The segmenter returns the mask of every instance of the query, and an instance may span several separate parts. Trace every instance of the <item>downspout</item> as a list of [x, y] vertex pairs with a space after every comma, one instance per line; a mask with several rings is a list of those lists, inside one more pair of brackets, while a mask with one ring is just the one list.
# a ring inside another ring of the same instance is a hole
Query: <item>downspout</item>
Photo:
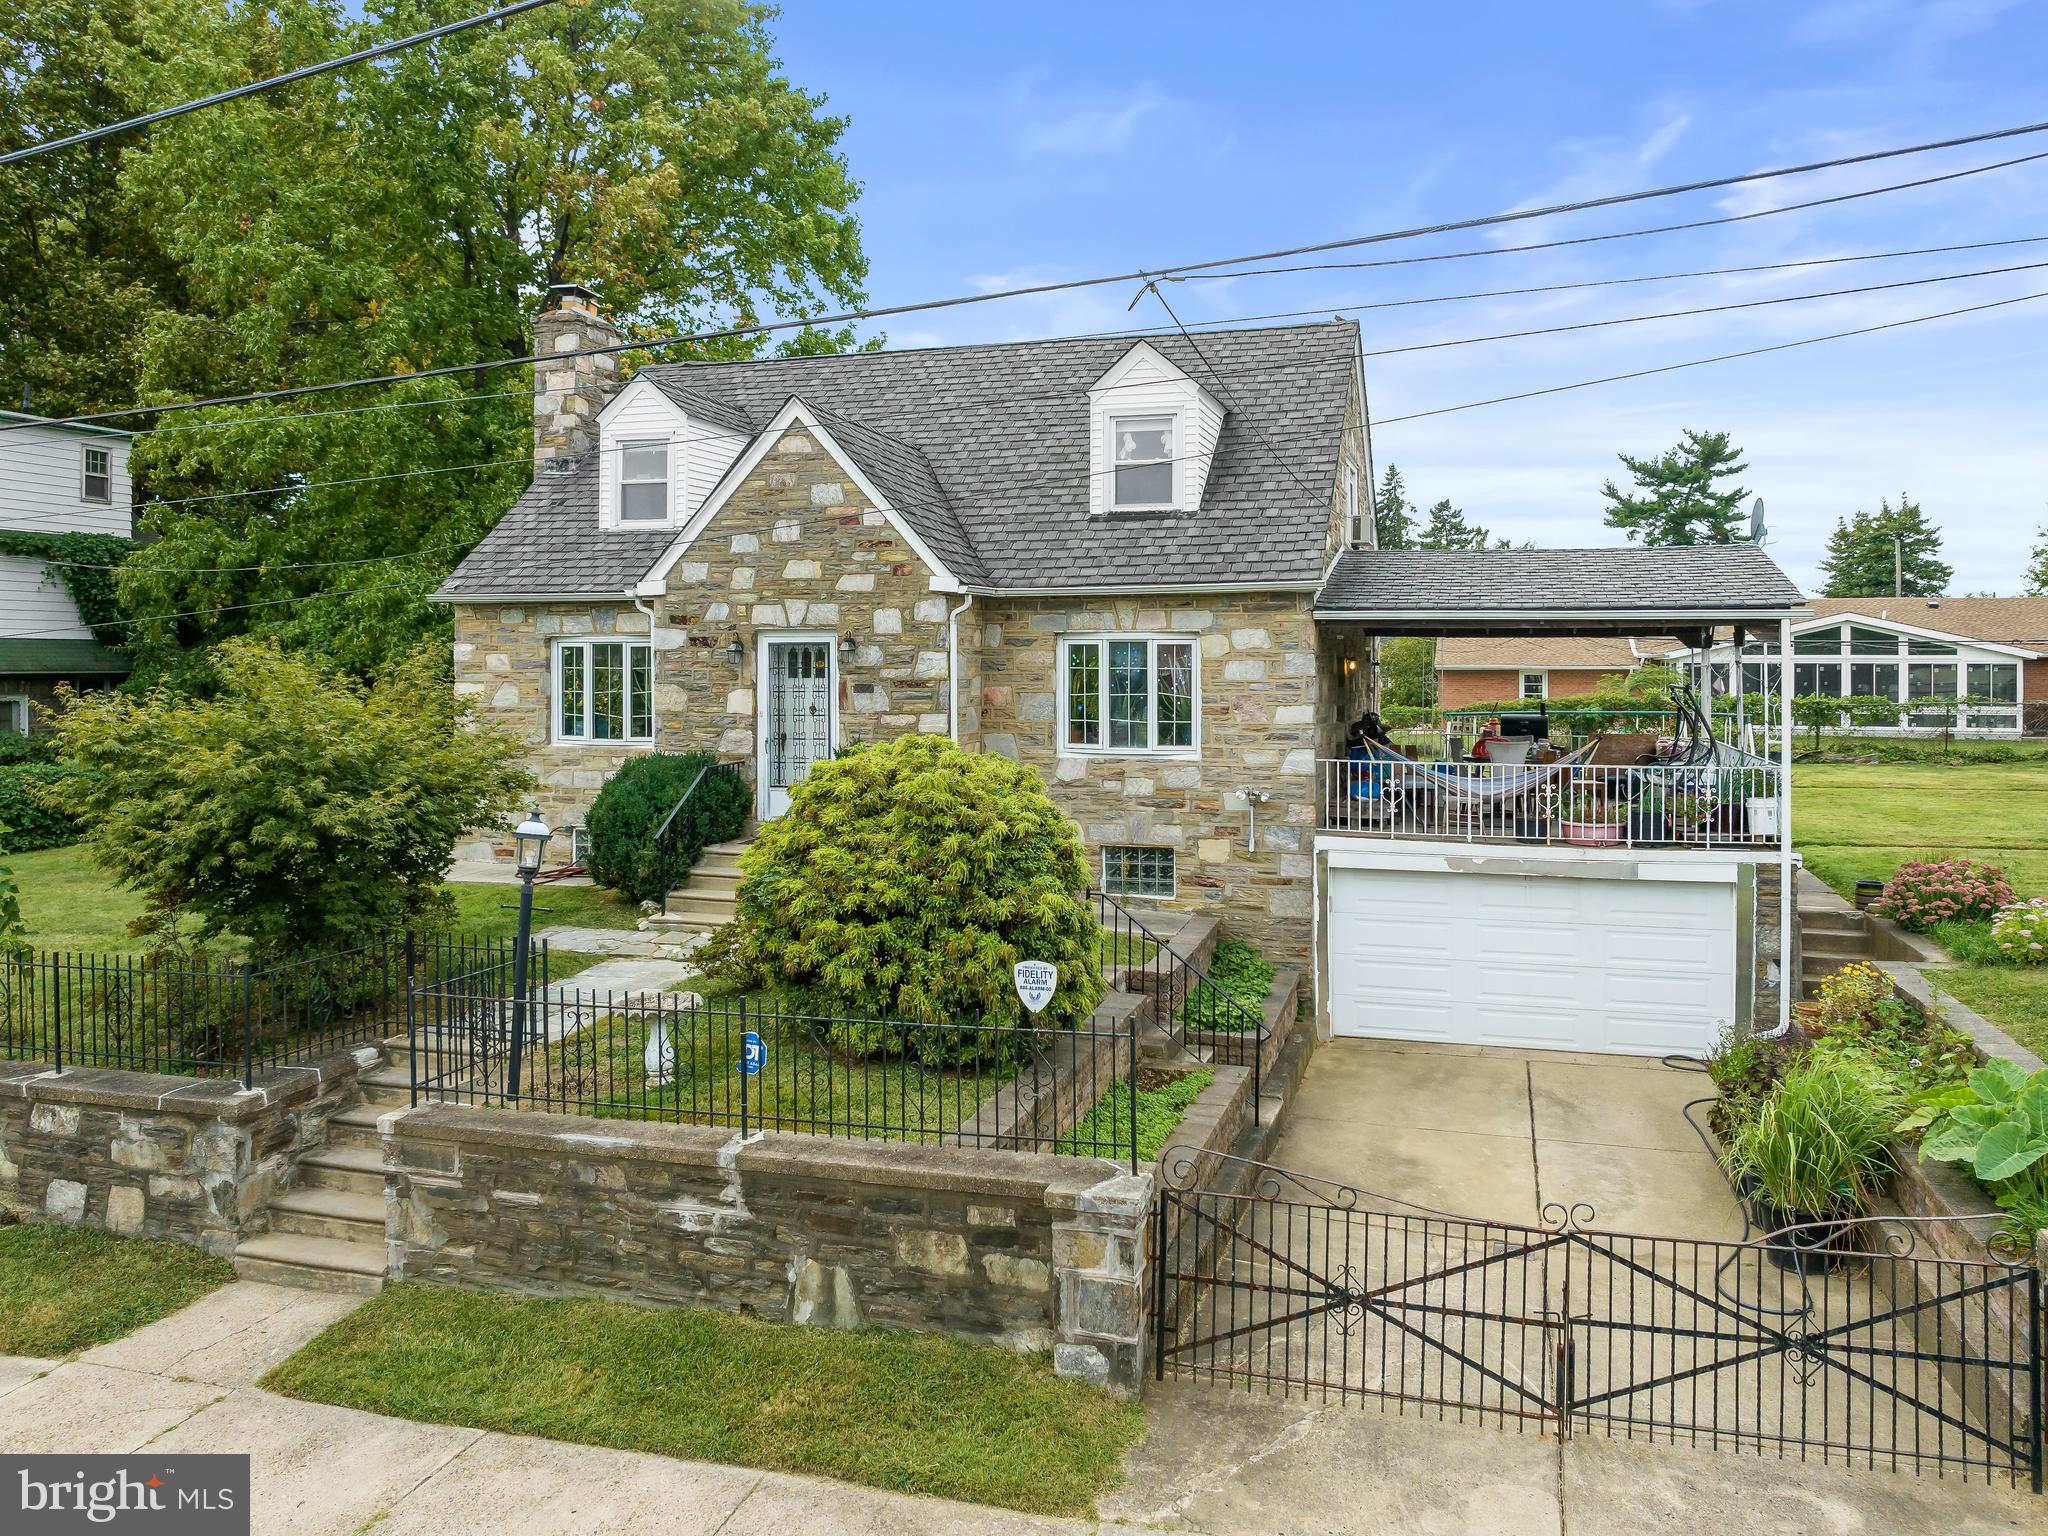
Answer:
[[[657, 632], [658, 624], [655, 610], [641, 599], [637, 592], [627, 592], [627, 596], [633, 607], [645, 615], [648, 621], [648, 642], [650, 650], [649, 676], [650, 686], [657, 684], [660, 648], [657, 642]], [[650, 699], [649, 716], [653, 719], [652, 701]]]
[[958, 628], [958, 618], [973, 605], [973, 592], [963, 593], [963, 602], [948, 612], [949, 718], [949, 737], [955, 745], [959, 746], [959, 698], [960, 694]]

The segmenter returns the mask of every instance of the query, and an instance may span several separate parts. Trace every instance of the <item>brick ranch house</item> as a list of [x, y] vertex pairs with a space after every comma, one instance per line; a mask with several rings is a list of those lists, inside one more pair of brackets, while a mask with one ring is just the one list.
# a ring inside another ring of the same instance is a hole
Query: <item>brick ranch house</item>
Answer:
[[1447, 710], [1508, 700], [1559, 700], [1589, 694], [1603, 681], [1621, 678], [1643, 663], [1665, 663], [1675, 643], [1669, 637], [1646, 639], [1623, 636], [1515, 638], [1511, 639], [1447, 637], [1437, 639], [1434, 655], [1437, 706]]
[[[1102, 889], [1133, 904], [1198, 909], [1306, 978], [1327, 1032], [1444, 1034], [1479, 1028], [1462, 987], [1473, 967], [1444, 966], [1446, 989], [1393, 1017], [1373, 1007], [1383, 977], [1348, 952], [1332, 889], [1359, 896], [1331, 853], [1357, 841], [1331, 809], [1347, 723], [1373, 704], [1377, 634], [1513, 625], [1513, 632], [1641, 630], [1707, 639], [1715, 625], [1796, 614], [1797, 594], [1757, 551], [1654, 562], [1662, 579], [1638, 582], [1640, 563], [1611, 579], [1593, 562], [1562, 608], [1472, 614], [1527, 579], [1506, 553], [1441, 587], [1404, 552], [1372, 551], [1364, 378], [1356, 325], [1330, 322], [1182, 337], [1110, 337], [713, 364], [648, 365], [620, 386], [608, 348], [621, 340], [585, 289], [559, 287], [536, 322], [535, 482], [435, 595], [453, 607], [455, 689], [526, 742], [551, 825], [576, 829], [605, 778], [634, 752], [711, 750], [749, 777], [762, 818], [780, 814], [807, 767], [843, 745], [925, 731], [1032, 765], [1078, 828]], [[1776, 849], [1721, 849], [1681, 877], [1716, 894], [1653, 921], [1681, 931], [1705, 913], [1707, 983], [1677, 1026], [1547, 1043], [1643, 1051], [1679, 1035], [1699, 1044], [1756, 1000], [1755, 871]], [[1536, 880], [1545, 923], [1590, 922], [1584, 880]], [[1607, 949], [1574, 941], [1556, 973], [1611, 993]], [[1444, 863], [1439, 844], [1381, 836], [1382, 851]], [[1393, 613], [1358, 596], [1391, 585], [1427, 604]], [[510, 857], [502, 829], [458, 851], [463, 859]], [[1520, 849], [1512, 871], [1583, 851]], [[1543, 1044], [1548, 1025], [1520, 1034], [1487, 1026], [1483, 1037]], [[1633, 882], [1650, 859], [1640, 855], [1608, 871]], [[1623, 901], [1593, 922], [1627, 925]]]

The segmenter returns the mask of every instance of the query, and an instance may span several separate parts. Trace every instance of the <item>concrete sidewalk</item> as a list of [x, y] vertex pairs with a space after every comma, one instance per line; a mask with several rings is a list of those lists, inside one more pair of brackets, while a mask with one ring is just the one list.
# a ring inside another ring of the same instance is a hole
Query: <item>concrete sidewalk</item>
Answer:
[[985, 1536], [1097, 1536], [1097, 1523], [1042, 1518], [803, 1477], [409, 1421], [284, 1398], [253, 1387], [254, 1380], [356, 1304], [356, 1299], [237, 1281], [168, 1319], [65, 1363], [0, 1357], [0, 1453], [167, 1451], [251, 1453], [254, 1532], [259, 1536], [350, 1536], [373, 1526], [379, 1536], [635, 1536], [758, 1536], [800, 1530], [811, 1536]]

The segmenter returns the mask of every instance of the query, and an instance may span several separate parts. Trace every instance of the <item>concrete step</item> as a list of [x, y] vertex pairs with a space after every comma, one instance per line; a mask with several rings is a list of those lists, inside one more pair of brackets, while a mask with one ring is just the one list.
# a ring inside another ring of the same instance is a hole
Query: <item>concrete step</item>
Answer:
[[704, 856], [727, 856], [736, 858], [752, 846], [756, 840], [752, 835], [713, 844], [707, 844], [702, 851]]
[[648, 920], [650, 927], [707, 929], [722, 926], [734, 917], [734, 906], [729, 900], [723, 903], [671, 895], [666, 912], [651, 914]]
[[738, 870], [707, 870], [701, 867], [693, 869], [683, 884], [671, 895], [715, 895], [722, 899], [730, 899], [735, 895], [742, 876]]
[[674, 912], [681, 906], [696, 906], [721, 909], [729, 915], [736, 904], [736, 890], [730, 887], [700, 886], [693, 881], [684, 884], [670, 893], [667, 905], [669, 911]]
[[1809, 934], [1832, 933], [1865, 934], [1869, 933], [1869, 921], [1865, 913], [1833, 907], [1802, 907], [1798, 909], [1799, 924], [1803, 932]]
[[385, 1252], [381, 1242], [373, 1244], [288, 1233], [263, 1233], [245, 1240], [237, 1247], [233, 1261], [240, 1277], [261, 1282], [353, 1294], [373, 1294], [382, 1288], [385, 1271]]
[[377, 1114], [410, 1107], [411, 1095], [409, 1086], [367, 1085], [362, 1088], [362, 1105]]
[[402, 1093], [409, 1093], [411, 1082], [410, 1065], [402, 1061], [395, 1064], [389, 1063], [368, 1073], [359, 1074], [358, 1083], [365, 1089], [395, 1090]]
[[301, 1186], [382, 1198], [384, 1183], [382, 1147], [328, 1145], [301, 1155], [298, 1165]]
[[385, 1227], [385, 1203], [382, 1197], [341, 1190], [299, 1187], [274, 1198], [267, 1209], [271, 1232], [382, 1246]]

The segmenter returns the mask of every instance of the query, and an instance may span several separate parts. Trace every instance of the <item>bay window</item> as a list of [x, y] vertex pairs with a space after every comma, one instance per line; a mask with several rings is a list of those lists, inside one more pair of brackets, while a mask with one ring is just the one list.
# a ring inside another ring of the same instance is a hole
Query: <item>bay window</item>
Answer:
[[1105, 637], [1064, 641], [1061, 659], [1061, 751], [1072, 752], [1193, 754], [1197, 747], [1198, 685], [1195, 642], [1182, 638]]
[[556, 651], [554, 717], [557, 741], [651, 743], [654, 737], [652, 648], [648, 643], [594, 640], [561, 642]]

